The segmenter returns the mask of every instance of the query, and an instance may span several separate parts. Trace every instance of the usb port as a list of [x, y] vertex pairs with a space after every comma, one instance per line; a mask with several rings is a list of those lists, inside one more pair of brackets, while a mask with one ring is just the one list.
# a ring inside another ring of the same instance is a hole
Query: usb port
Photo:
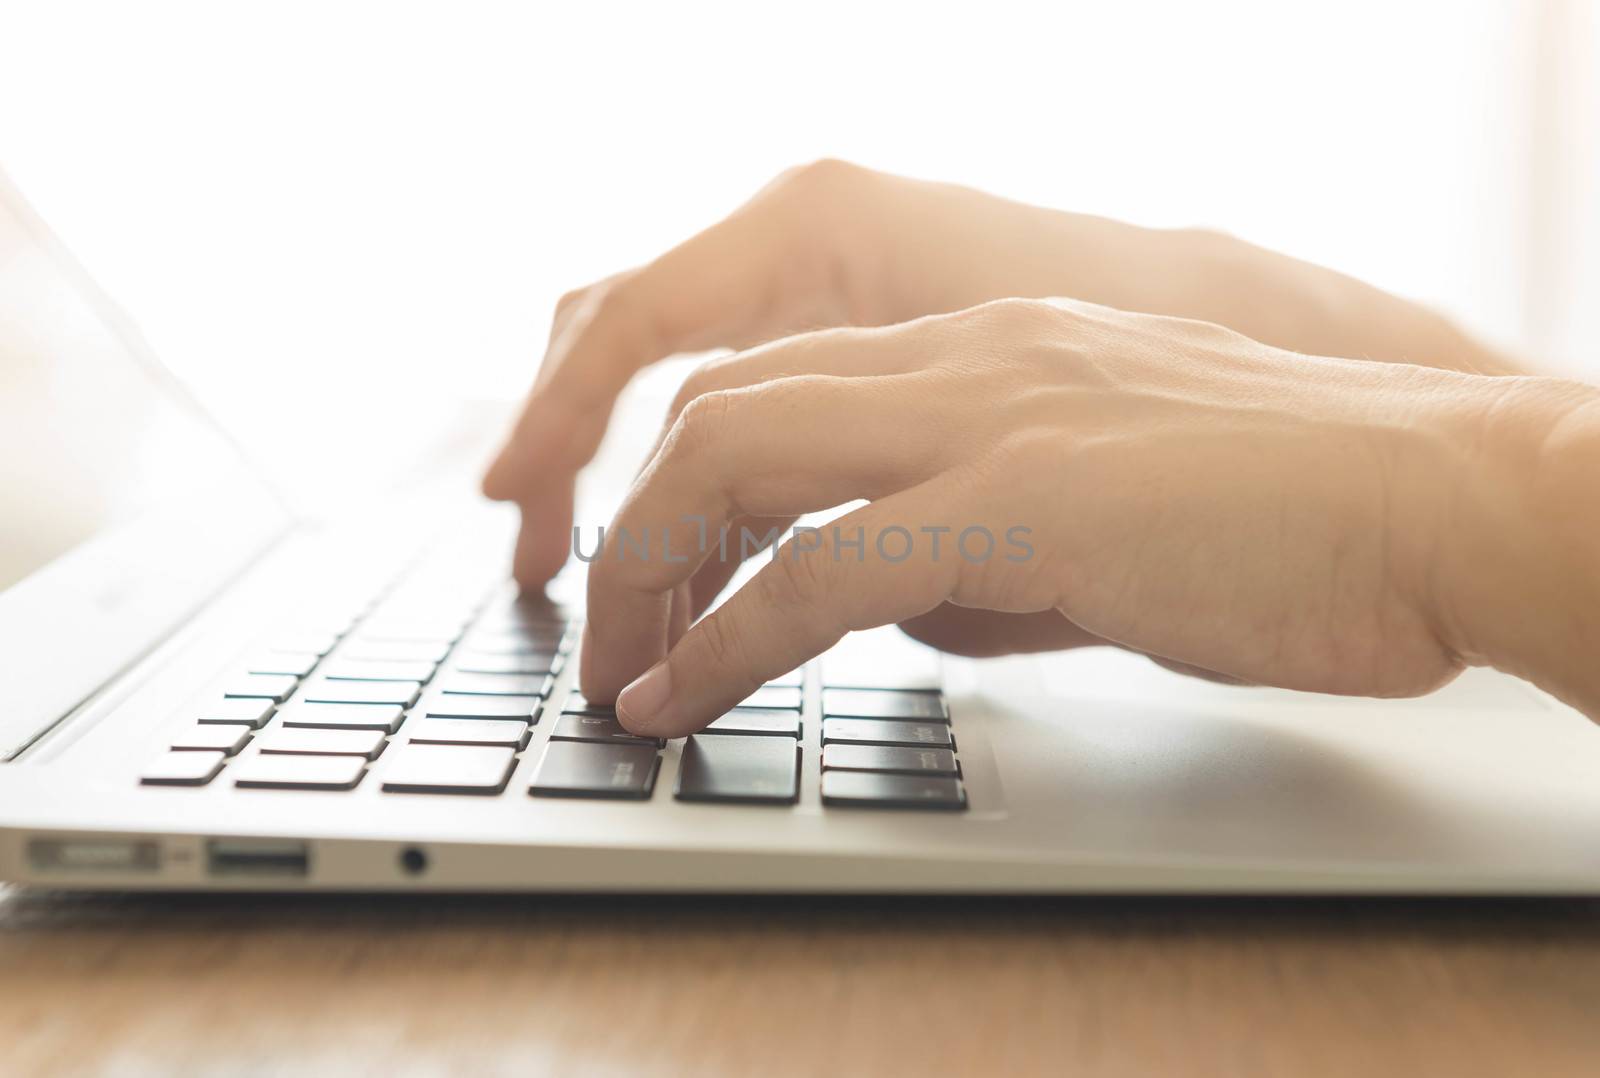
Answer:
[[268, 839], [214, 839], [207, 842], [207, 862], [209, 874], [213, 876], [296, 877], [303, 878], [309, 874], [309, 844], [301, 841]]

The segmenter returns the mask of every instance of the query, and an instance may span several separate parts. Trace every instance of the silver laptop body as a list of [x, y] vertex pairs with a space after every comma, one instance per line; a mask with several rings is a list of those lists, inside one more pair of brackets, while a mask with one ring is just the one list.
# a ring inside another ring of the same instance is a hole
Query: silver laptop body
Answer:
[[[863, 634], [766, 690], [702, 741], [639, 742], [574, 695], [575, 604], [519, 600], [504, 578], [513, 521], [473, 498], [472, 458], [441, 462], [437, 475], [317, 520], [295, 515], [160, 365], [0, 177], [0, 880], [51, 887], [182, 889], [444, 889], [564, 891], [1572, 893], [1600, 888], [1600, 736], [1588, 721], [1521, 683], [1481, 670], [1420, 701], [1349, 700], [1193, 682], [1111, 649], [977, 662], [939, 658], [888, 629]], [[555, 589], [569, 601], [582, 582], [571, 576]], [[616, 494], [603, 469], [591, 488]]]

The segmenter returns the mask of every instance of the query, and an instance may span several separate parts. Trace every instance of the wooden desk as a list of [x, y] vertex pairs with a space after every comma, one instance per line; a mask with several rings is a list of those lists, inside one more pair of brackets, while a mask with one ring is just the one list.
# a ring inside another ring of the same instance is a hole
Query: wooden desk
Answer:
[[0, 902], [0, 1068], [8, 1074], [318, 1073], [663, 1074], [1225, 1074], [1229, 1075], [1600, 1074], [1600, 902], [904, 901], [670, 899], [85, 897], [11, 894]]

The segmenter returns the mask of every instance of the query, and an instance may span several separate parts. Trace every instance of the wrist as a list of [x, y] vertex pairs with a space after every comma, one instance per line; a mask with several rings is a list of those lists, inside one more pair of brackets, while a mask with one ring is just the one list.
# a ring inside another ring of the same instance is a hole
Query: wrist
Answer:
[[1548, 378], [1470, 379], [1478, 396], [1457, 472], [1435, 571], [1443, 641], [1468, 664], [1491, 666], [1527, 679], [1600, 721], [1600, 391], [1577, 383]]
[[[1194, 229], [1169, 232], [1141, 231], [1148, 252], [1137, 281], [1146, 289], [1165, 281], [1158, 294], [1159, 307], [1145, 308], [1226, 325], [1264, 343], [1307, 354], [1370, 359], [1480, 374], [1511, 375], [1528, 373], [1517, 361], [1471, 336], [1444, 315], [1339, 272], [1260, 247], [1222, 233]], [[1162, 264], [1171, 266], [1165, 278], [1159, 275]], [[1124, 243], [1122, 249], [1137, 250], [1136, 244]]]

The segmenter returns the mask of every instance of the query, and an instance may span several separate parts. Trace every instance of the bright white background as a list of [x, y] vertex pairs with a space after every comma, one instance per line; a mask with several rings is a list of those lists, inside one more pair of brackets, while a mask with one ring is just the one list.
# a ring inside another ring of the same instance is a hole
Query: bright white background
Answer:
[[0, 161], [143, 326], [159, 352], [223, 411], [264, 439], [294, 439], [343, 408], [397, 419], [450, 398], [517, 394], [536, 367], [553, 298], [562, 290], [646, 258], [724, 213], [786, 165], [824, 155], [981, 186], [1013, 197], [1156, 224], [1209, 224], [1353, 273], [1434, 304], [1511, 346], [1600, 375], [1600, 329], [1586, 299], [1597, 293], [1597, 16], [1586, 0], [1290, 3], [656, 4], [97, 4], [0, 0]]

